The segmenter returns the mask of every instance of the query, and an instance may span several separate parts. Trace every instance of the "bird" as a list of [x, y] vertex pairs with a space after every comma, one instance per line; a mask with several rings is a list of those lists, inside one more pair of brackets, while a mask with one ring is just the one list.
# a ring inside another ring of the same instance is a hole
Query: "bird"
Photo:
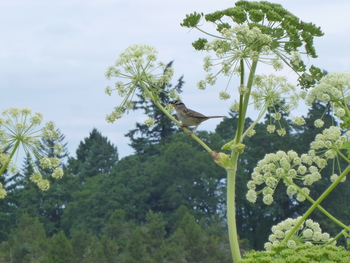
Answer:
[[199, 124], [203, 123], [202, 122], [212, 118], [223, 118], [226, 116], [206, 116], [193, 110], [187, 108], [184, 103], [180, 100], [176, 100], [170, 103], [175, 108], [177, 117], [181, 121], [183, 125], [181, 126], [184, 127], [195, 126], [193, 130], [192, 130], [190, 134], [191, 134], [195, 131]]

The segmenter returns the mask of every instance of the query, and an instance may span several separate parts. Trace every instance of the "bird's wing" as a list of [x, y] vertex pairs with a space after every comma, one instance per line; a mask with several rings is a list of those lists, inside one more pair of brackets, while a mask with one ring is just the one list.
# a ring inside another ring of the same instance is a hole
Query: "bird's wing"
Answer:
[[203, 118], [208, 118], [208, 117], [202, 114], [192, 110], [186, 109], [185, 110], [184, 108], [183, 113], [186, 115], [190, 117]]

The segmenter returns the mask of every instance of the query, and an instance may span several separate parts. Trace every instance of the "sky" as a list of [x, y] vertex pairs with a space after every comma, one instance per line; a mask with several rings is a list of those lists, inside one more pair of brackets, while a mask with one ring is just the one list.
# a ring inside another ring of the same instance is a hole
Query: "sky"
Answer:
[[[108, 81], [104, 75], [107, 67], [113, 65], [121, 52], [131, 45], [140, 43], [154, 46], [159, 51], [158, 60], [167, 63], [173, 60], [175, 73], [173, 83], [183, 75], [185, 83], [181, 97], [188, 107], [206, 115], [226, 115], [237, 94], [233, 87], [227, 91], [232, 94], [232, 99], [225, 101], [219, 100], [219, 92], [225, 89], [226, 83], [225, 77], [214, 86], [202, 91], [197, 89], [196, 83], [205, 76], [202, 66], [203, 57], [208, 54], [193, 50], [191, 43], [203, 35], [198, 32], [179, 26], [186, 14], [197, 12], [210, 13], [232, 7], [235, 1], [221, 0], [179, 0], [175, 1], [155, 0], [64, 0], [57, 1], [37, 0], [0, 0], [0, 110], [16, 106], [21, 108], [28, 107], [34, 111], [44, 113], [44, 121], [53, 121], [65, 136], [70, 154], [73, 158], [80, 141], [89, 136], [92, 129], [96, 128], [118, 148], [119, 156], [123, 157], [133, 153], [133, 149], [128, 146], [129, 140], [124, 135], [130, 130], [135, 128], [135, 123], [144, 121], [147, 117], [140, 112], [133, 112], [112, 124], [105, 122], [105, 116], [121, 103], [121, 99], [116, 93], [110, 97], [103, 92], [107, 85], [113, 86], [116, 79]], [[350, 19], [348, 14], [350, 9], [350, 0], [277, 0], [272, 2], [278, 3], [305, 22], [311, 22], [321, 27], [325, 35], [314, 40], [318, 58], [307, 60], [308, 65], [315, 65], [330, 72], [335, 71], [349, 71], [350, 61]], [[213, 119], [203, 123], [198, 129], [213, 131], [220, 120]], [[261, 67], [257, 71], [267, 74], [274, 73], [273, 68]], [[295, 84], [296, 78], [289, 70], [282, 72]], [[300, 113], [305, 114], [305, 109]]]

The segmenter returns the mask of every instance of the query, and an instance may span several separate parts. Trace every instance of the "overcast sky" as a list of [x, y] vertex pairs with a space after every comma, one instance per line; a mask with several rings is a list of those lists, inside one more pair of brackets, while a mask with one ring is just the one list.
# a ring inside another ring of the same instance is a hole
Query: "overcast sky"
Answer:
[[[183, 89], [182, 98], [188, 107], [207, 115], [225, 115], [233, 101], [220, 101], [217, 94], [224, 89], [225, 80], [204, 91], [197, 90], [196, 83], [205, 75], [202, 69], [202, 59], [207, 54], [194, 51], [190, 43], [203, 35], [179, 26], [185, 15], [195, 11], [207, 13], [232, 7], [235, 1], [231, 0], [179, 0], [175, 1], [157, 0], [67, 0], [54, 1], [40, 0], [0, 0], [0, 110], [14, 106], [30, 108], [34, 111], [42, 112], [46, 121], [53, 120], [66, 137], [71, 156], [75, 156], [75, 151], [80, 141], [89, 135], [90, 131], [95, 127], [117, 147], [121, 157], [129, 155], [133, 153], [124, 134], [135, 127], [135, 123], [143, 121], [146, 117], [140, 113], [127, 115], [113, 124], [107, 123], [104, 119], [121, 100], [115, 93], [111, 98], [104, 93], [104, 88], [115, 83], [105, 79], [104, 74], [108, 66], [112, 65], [122, 51], [131, 44], [143, 43], [156, 47], [159, 53], [159, 60], [166, 63], [174, 60], [175, 77], [173, 83], [184, 74], [185, 85]], [[319, 58], [307, 62], [330, 71], [348, 71], [350, 64], [350, 20], [349, 16], [350, 0], [276, 0], [284, 7], [305, 22], [312, 22], [321, 27], [326, 35], [314, 41]], [[202, 124], [199, 129], [213, 131], [220, 120], [211, 120]], [[286, 70], [291, 82], [295, 81], [294, 75]], [[267, 74], [274, 71], [259, 69]]]

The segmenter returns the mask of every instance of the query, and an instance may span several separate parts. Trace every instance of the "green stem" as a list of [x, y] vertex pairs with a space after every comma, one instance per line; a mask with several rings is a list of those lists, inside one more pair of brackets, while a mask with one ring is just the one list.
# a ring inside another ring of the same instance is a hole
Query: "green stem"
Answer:
[[328, 245], [333, 243], [333, 242], [337, 240], [341, 237], [344, 236], [345, 231], [343, 229], [338, 235], [331, 239], [325, 244], [323, 245]]
[[315, 202], [306, 212], [293, 228], [291, 230], [284, 239], [281, 243], [282, 244], [286, 244], [286, 243], [291, 237], [299, 227], [310, 215], [319, 205], [329, 194], [341, 181], [350, 171], [350, 166], [348, 166], [338, 178], [328, 187], [325, 191]]
[[205, 31], [204, 31], [198, 27], [196, 26], [195, 28], [201, 32], [209, 36], [216, 38], [225, 40], [226, 38], [214, 35], [209, 33]]
[[227, 211], [228, 227], [230, 246], [233, 259], [234, 262], [237, 263], [241, 260], [237, 230], [236, 222], [235, 207], [235, 181], [237, 166], [234, 164], [237, 164], [239, 154], [238, 153], [234, 153], [232, 157], [234, 165], [232, 169], [227, 169]]
[[[235, 140], [236, 145], [242, 141], [242, 137], [244, 126], [246, 115], [247, 109], [248, 107], [251, 90], [253, 83], [255, 72], [257, 67], [258, 61], [256, 60], [257, 61], [253, 61], [251, 67], [247, 83], [247, 88], [246, 86], [247, 91], [244, 95], [244, 97], [241, 93], [240, 100], [240, 107], [238, 120], [238, 124]], [[244, 66], [242, 69], [243, 64], [244, 64], [242, 59], [241, 62], [241, 69], [244, 70]], [[241, 85], [243, 85], [243, 79], [241, 76]], [[241, 72], [244, 73], [244, 71]]]
[[254, 128], [257, 123], [258, 123], [265, 113], [268, 107], [268, 105], [266, 104], [263, 110], [262, 110], [257, 118], [244, 133], [242, 136], [242, 141], [245, 137], [250, 131], [251, 130]]
[[338, 156], [339, 154], [342, 158], [343, 159], [347, 162], [350, 163], [350, 160], [345, 156], [337, 149], [336, 149]]
[[2, 175], [6, 169], [13, 156], [17, 150], [20, 144], [20, 140], [17, 140], [13, 148], [9, 157], [9, 161], [4, 164], [3, 165], [0, 170], [0, 175]]
[[[317, 208], [329, 218], [337, 224], [348, 231], [350, 231], [350, 227], [347, 226], [333, 216], [326, 210], [320, 205], [318, 205]], [[282, 178], [287, 182], [289, 183], [287, 184], [293, 185], [297, 188], [299, 193], [301, 194], [309, 201], [313, 204], [317, 201], [314, 200], [309, 196], [302, 191], [299, 186], [294, 183], [286, 177]]]

